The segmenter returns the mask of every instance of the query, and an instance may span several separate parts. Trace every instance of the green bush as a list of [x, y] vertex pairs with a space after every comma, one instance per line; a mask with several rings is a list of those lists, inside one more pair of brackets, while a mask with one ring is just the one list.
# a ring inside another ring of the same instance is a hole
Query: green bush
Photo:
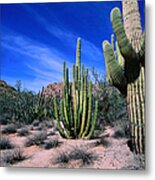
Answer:
[[117, 126], [124, 130], [126, 134], [128, 131], [128, 126], [129, 128], [128, 122], [128, 118], [126, 106], [126, 98], [114, 87], [110, 85], [107, 81], [107, 80], [106, 76], [102, 75], [104, 76], [100, 75], [93, 67], [92, 74], [93, 78], [94, 76], [94, 83], [95, 81], [94, 88], [94, 92], [95, 96], [97, 96], [99, 103], [99, 116], [97, 124], [97, 127], [103, 129], [105, 125]]
[[11, 121], [26, 124], [31, 124], [34, 120], [35, 119], [43, 120], [44, 119], [53, 118], [53, 99], [51, 98], [44, 98], [46, 97], [42, 94], [43, 90], [41, 93], [35, 94], [34, 92], [26, 90], [27, 89], [21, 90], [21, 81], [17, 81], [16, 88], [16, 90], [8, 85], [4, 88], [4, 87], [1, 87], [2, 83], [0, 85], [1, 88], [4, 90], [0, 91], [0, 118], [0, 123], [2, 124], [6, 124]]

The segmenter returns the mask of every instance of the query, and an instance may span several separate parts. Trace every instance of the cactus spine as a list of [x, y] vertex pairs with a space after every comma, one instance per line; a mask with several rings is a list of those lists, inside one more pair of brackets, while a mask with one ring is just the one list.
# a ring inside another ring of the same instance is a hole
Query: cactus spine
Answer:
[[77, 42], [76, 57], [76, 64], [73, 65], [72, 74], [73, 78], [72, 82], [69, 82], [69, 78], [68, 69], [65, 62], [64, 61], [63, 68], [63, 76], [64, 84], [63, 93], [63, 97], [60, 103], [60, 111], [58, 108], [57, 100], [55, 97], [54, 102], [55, 116], [60, 134], [65, 138], [77, 138], [90, 139], [93, 133], [96, 123], [98, 111], [98, 102], [96, 99], [95, 104], [93, 107], [92, 85], [92, 81], [88, 81], [88, 69], [85, 69], [84, 65], [83, 64], [81, 68], [81, 41], [79, 37]]
[[124, 25], [122, 22], [122, 18], [120, 10], [118, 8], [114, 8], [111, 13], [111, 20], [113, 29], [116, 36], [117, 41], [116, 46], [116, 52], [114, 52], [114, 48], [113, 43], [111, 44], [107, 41], [103, 41], [103, 47], [106, 64], [107, 74], [110, 82], [120, 90], [124, 94], [127, 96], [127, 106], [129, 114], [132, 143], [135, 152], [144, 154], [145, 125], [144, 114], [145, 92], [144, 93], [145, 85], [144, 68], [145, 68], [144, 64], [145, 48], [145, 41], [144, 36], [142, 33], [142, 28], [140, 22], [140, 18], [137, 0], [133, 0], [131, 1], [127, 0], [122, 2], [123, 8]]

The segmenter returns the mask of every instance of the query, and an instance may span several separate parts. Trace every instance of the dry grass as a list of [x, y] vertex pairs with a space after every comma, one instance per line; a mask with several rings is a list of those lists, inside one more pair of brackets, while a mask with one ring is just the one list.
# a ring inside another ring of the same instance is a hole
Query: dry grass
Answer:
[[28, 158], [27, 156], [22, 153], [24, 152], [19, 149], [15, 149], [15, 150], [5, 152], [2, 157], [2, 162], [8, 165], [12, 165], [16, 163], [24, 160]]
[[6, 138], [2, 137], [1, 139], [0, 137], [0, 150], [4, 150], [9, 149], [15, 148], [14, 147], [8, 138]]
[[108, 141], [103, 137], [101, 139], [96, 142], [95, 141], [95, 146], [99, 146], [108, 147], [110, 146], [110, 142]]
[[65, 164], [69, 162], [70, 158], [69, 154], [66, 152], [60, 152], [58, 156], [58, 158], [57, 156], [54, 162], [54, 163], [59, 164]]
[[55, 148], [60, 146], [61, 142], [56, 139], [52, 140], [49, 141], [45, 142], [44, 143], [44, 148], [48, 150], [49, 149]]
[[19, 129], [17, 132], [18, 134], [16, 135], [21, 136], [25, 136], [29, 135], [29, 131], [28, 128], [21, 128], [23, 129]]
[[69, 156], [71, 158], [69, 159], [76, 160], [81, 160], [83, 165], [88, 165], [92, 163], [93, 163], [93, 161], [97, 159], [97, 157], [94, 153], [90, 152], [87, 151], [87, 150], [79, 148], [80, 147], [75, 147], [71, 152]]
[[2, 134], [11, 134], [16, 133], [17, 129], [17, 126], [13, 124], [9, 124], [11, 125], [7, 125], [2, 131]]
[[44, 140], [46, 140], [47, 136], [46, 132], [39, 132], [39, 133], [29, 136], [25, 143], [25, 146], [28, 147], [35, 145], [39, 146], [43, 144], [44, 144]]

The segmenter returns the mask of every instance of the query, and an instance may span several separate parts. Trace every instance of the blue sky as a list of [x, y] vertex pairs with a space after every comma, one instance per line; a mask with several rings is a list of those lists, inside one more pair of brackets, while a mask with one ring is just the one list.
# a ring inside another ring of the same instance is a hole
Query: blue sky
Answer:
[[[12, 4], [6, 4], [0, 5], [1, 13], [0, 31], [1, 35], [1, 51], [0, 55], [1, 71], [1, 78], [10, 84], [15, 86], [16, 80], [21, 80], [24, 88], [30, 89], [37, 92], [42, 86], [46, 86], [50, 83], [62, 81], [62, 62], [65, 60], [70, 69], [75, 61], [76, 43], [78, 37], [81, 37], [82, 43], [82, 61], [86, 66], [90, 68], [94, 66], [100, 73], [105, 73], [105, 66], [102, 48], [102, 40], [110, 40], [110, 37], [113, 32], [110, 20], [110, 12], [113, 7], [119, 7], [121, 10], [121, 3], [117, 1], [118, 2], [98, 2], [56, 3]], [[142, 0], [139, 4], [142, 20], [142, 25], [144, 30], [144, 4]]]

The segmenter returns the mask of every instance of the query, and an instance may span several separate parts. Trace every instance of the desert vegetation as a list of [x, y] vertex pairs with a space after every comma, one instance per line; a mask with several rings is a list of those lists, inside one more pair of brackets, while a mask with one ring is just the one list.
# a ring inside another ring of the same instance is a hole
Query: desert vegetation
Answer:
[[[107, 41], [103, 41], [103, 51], [105, 59], [107, 73], [105, 75], [98, 73], [95, 68], [89, 69], [85, 67], [86, 65], [82, 64], [81, 53], [82, 42], [79, 37], [77, 42], [75, 63], [70, 74], [66, 62], [62, 63], [62, 72], [63, 82], [59, 82], [50, 85], [52, 92], [47, 94], [44, 87], [37, 93], [22, 88], [21, 81], [17, 81], [15, 87], [12, 87], [2, 80], [0, 80], [0, 119], [1, 131], [0, 148], [2, 156], [0, 162], [2, 166], [38, 167], [71, 168], [87, 168], [110, 169], [145, 169], [145, 131], [144, 110], [145, 96], [144, 91], [145, 85], [144, 70], [145, 42], [144, 33], [140, 30], [139, 23], [134, 23], [132, 28], [127, 28], [127, 22], [122, 23], [122, 16], [119, 8], [114, 8], [111, 12], [111, 20], [113, 29], [116, 36], [116, 46], [114, 42], [114, 35], [111, 36], [111, 44]], [[123, 2], [123, 17], [127, 15], [129, 20], [131, 15], [127, 13], [132, 7], [133, 3]], [[139, 18], [137, 0], [134, 1], [136, 15]], [[130, 33], [129, 29], [134, 29], [134, 34]], [[72, 77], [68, 76], [72, 73]]]
[[[76, 64], [74, 65], [73, 66], [72, 75], [73, 73], [73, 82], [71, 83], [69, 82], [68, 71], [68, 67], [67, 69], [66, 64], [64, 61], [63, 70], [63, 76], [64, 82], [63, 97], [61, 101], [60, 102], [60, 112], [58, 112], [58, 108], [57, 104], [56, 99], [54, 101], [55, 117], [57, 121], [59, 131], [62, 136], [66, 138], [83, 138], [88, 139], [91, 137], [95, 127], [97, 118], [98, 110], [98, 102], [96, 99], [94, 105], [92, 104], [93, 100], [92, 93], [92, 81], [88, 81], [88, 67], [85, 71], [85, 68], [83, 64], [81, 69], [81, 42], [80, 37], [77, 42]], [[60, 122], [64, 123], [63, 124], [63, 128], [62, 126]], [[93, 113], [93, 109], [94, 107], [94, 111]]]
[[[116, 50], [115, 52], [114, 40], [114, 36], [112, 35], [111, 39], [111, 44], [107, 41], [103, 41], [103, 47], [107, 70], [107, 74], [110, 81], [114, 86], [118, 88], [121, 93], [127, 96], [127, 104], [128, 108], [131, 131], [132, 141], [134, 148], [135, 152], [140, 153], [144, 153], [145, 147], [144, 143], [145, 135], [144, 130], [145, 126], [144, 115], [144, 110], [145, 94], [144, 90], [145, 86], [144, 70], [145, 66], [144, 59], [145, 61], [145, 37], [141, 27], [138, 9], [138, 3], [139, 2], [135, 1], [131, 3], [127, 2], [123, 2], [124, 14], [123, 12], [124, 18], [124, 25], [122, 22], [122, 16], [120, 11], [118, 8], [114, 8], [111, 13], [111, 20], [113, 29], [117, 39], [116, 46]], [[136, 19], [132, 19], [129, 9], [136, 9], [135, 13]], [[133, 24], [132, 20], [135, 22]]]

